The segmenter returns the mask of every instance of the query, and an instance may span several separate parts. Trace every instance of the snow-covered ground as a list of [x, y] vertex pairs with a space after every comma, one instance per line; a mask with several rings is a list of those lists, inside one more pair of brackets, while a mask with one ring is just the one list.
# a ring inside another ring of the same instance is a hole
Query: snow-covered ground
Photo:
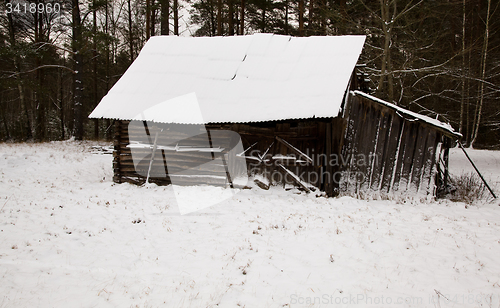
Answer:
[[[171, 187], [120, 185], [112, 183], [111, 155], [92, 154], [90, 148], [94, 143], [57, 142], [42, 144], [0, 144], [0, 307], [310, 307], [500, 307], [500, 202], [478, 204], [466, 208], [464, 204], [444, 200], [428, 202], [410, 201], [357, 200], [347, 197], [329, 199], [276, 188], [243, 190], [219, 204], [188, 215], [180, 215]], [[488, 178], [499, 188], [500, 152], [470, 151]], [[452, 168], [460, 172], [466, 165], [457, 151], [452, 151]], [[213, 187], [182, 187], [194, 196]]]
[[[500, 151], [475, 150], [469, 149], [465, 149], [487, 182], [494, 191], [499, 198], [500, 196]], [[461, 149], [457, 147], [457, 148], [450, 149], [450, 160], [449, 164], [451, 171], [454, 175], [467, 174], [477, 174], [476, 172]], [[487, 194], [490, 196], [488, 191]]]

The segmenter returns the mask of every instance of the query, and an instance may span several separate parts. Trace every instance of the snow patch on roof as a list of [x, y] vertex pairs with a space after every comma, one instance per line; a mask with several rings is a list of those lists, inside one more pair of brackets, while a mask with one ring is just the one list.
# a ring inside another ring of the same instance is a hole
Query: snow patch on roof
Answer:
[[339, 113], [342, 100], [365, 40], [365, 36], [295, 37], [267, 34], [255, 34], [250, 36], [216, 37], [196, 37], [155, 36], [148, 41], [135, 61], [102, 100], [89, 117], [94, 118], [110, 118], [126, 120], [139, 119], [170, 123], [200, 123], [199, 112], [190, 113], [195, 97], [204, 123], [229, 122], [249, 122], [318, 117], [335, 117]]
[[416, 113], [398, 106], [378, 98], [358, 90], [350, 92], [355, 95], [359, 95], [381, 104], [395, 110], [400, 113], [411, 116], [417, 119], [442, 129], [450, 133], [456, 137], [463, 137], [460, 133], [454, 131], [453, 127], [449, 124], [440, 121], [427, 116]]

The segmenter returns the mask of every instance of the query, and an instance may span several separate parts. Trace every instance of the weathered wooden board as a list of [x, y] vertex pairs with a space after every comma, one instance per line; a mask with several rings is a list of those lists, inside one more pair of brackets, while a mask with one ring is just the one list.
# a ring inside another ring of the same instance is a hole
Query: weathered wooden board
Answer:
[[414, 155], [414, 159], [410, 175], [410, 179], [409, 190], [412, 191], [419, 191], [420, 187], [420, 182], [422, 177], [424, 161], [426, 154], [426, 146], [427, 140], [430, 134], [428, 126], [424, 125], [419, 125], [418, 130], [417, 139], [415, 144]]
[[[295, 182], [286, 169], [332, 196], [341, 191], [357, 193], [364, 191], [398, 191], [402, 193], [407, 190], [432, 192], [436, 151], [442, 132], [425, 123], [404, 118], [393, 109], [360, 96], [350, 96], [343, 117], [324, 119], [305, 119], [251, 123], [227, 123], [203, 125], [179, 125], [151, 123], [116, 121], [113, 161], [114, 182], [145, 182], [143, 171], [149, 167], [150, 148], [130, 150], [127, 146], [131, 141], [152, 145], [155, 134], [159, 131], [157, 143], [163, 146], [173, 145], [224, 149], [221, 153], [211, 152], [180, 152], [164, 149], [158, 152], [152, 165], [151, 182], [170, 184], [169, 173], [173, 175], [188, 169], [201, 178], [182, 178], [186, 184], [203, 183], [203, 176], [210, 182], [215, 182], [213, 175], [225, 178], [221, 185], [227, 185], [227, 166], [220, 162], [222, 157], [241, 140], [244, 150], [254, 145], [245, 155], [256, 159], [246, 159], [248, 173], [267, 173], [273, 182], [291, 183]], [[297, 150], [306, 154], [312, 161], [307, 165], [291, 159], [271, 159], [277, 155], [299, 157]], [[142, 155], [142, 161], [138, 164], [134, 164], [132, 153]], [[259, 163], [258, 155], [265, 154], [268, 164]], [[240, 138], [224, 134], [224, 130], [238, 133]], [[276, 143], [276, 137], [283, 142]], [[218, 158], [217, 163], [209, 163]]]
[[345, 134], [345, 141], [346, 139], [345, 147], [342, 151], [341, 157], [346, 163], [342, 165], [343, 169], [340, 187], [341, 191], [351, 192], [355, 192], [356, 188], [356, 184], [357, 166], [352, 162], [353, 158], [358, 153], [358, 149], [360, 146], [356, 141], [362, 133], [360, 130], [363, 126], [365, 119], [365, 110], [364, 106], [357, 97], [352, 97], [349, 106], [350, 113], [347, 115], [348, 119], [348, 125]]
[[370, 180], [373, 172], [372, 167], [372, 163], [373, 157], [377, 143], [378, 139], [377, 133], [380, 125], [380, 118], [381, 116], [379, 110], [374, 106], [376, 105], [371, 105], [369, 109], [369, 118], [366, 123], [366, 127], [364, 137], [362, 142], [361, 155], [357, 158], [357, 162], [360, 167], [361, 174], [358, 177], [359, 189], [365, 191], [370, 188]]
[[[267, 150], [274, 140], [275, 136], [282, 138], [294, 147], [288, 147], [282, 144], [273, 147], [265, 158], [270, 158], [276, 154], [287, 155], [294, 154], [292, 148], [303, 149], [306, 154], [323, 152], [325, 147], [326, 122], [317, 121], [305, 120], [291, 123], [283, 122], [274, 122], [243, 124], [227, 124], [200, 126], [190, 125], [188, 134], [184, 133], [185, 127], [177, 125], [167, 124], [149, 123], [145, 126], [142, 122], [117, 121], [115, 147], [120, 150], [114, 153], [114, 168], [117, 182], [121, 178], [134, 179], [141, 179], [145, 171], [149, 166], [151, 152], [149, 148], [140, 149], [136, 148], [132, 149], [126, 146], [131, 142], [151, 145], [157, 131], [164, 130], [158, 133], [157, 145], [168, 146], [174, 145], [211, 148], [209, 146], [224, 148], [223, 153], [199, 152], [177, 152], [169, 150], [162, 151], [160, 156], [156, 156], [152, 166], [151, 179], [156, 182], [169, 183], [167, 173], [175, 174], [186, 169], [204, 176], [208, 173], [227, 176], [227, 172], [220, 172], [225, 169], [219, 164], [211, 166], [209, 161], [214, 158], [219, 158], [234, 146], [239, 140], [235, 140], [234, 135], [224, 133], [223, 129], [239, 133], [245, 148], [257, 142], [249, 155], [254, 155], [258, 152], [262, 154]], [[291, 167], [301, 174], [306, 174], [319, 171], [320, 166], [306, 166], [301, 162], [286, 160], [278, 160], [281, 165]], [[255, 161], [248, 160], [248, 166], [255, 170], [279, 172], [280, 168], [266, 167], [262, 170], [261, 166], [255, 166]], [[293, 178], [284, 173], [279, 176], [287, 182], [294, 182]], [[135, 165], [132, 153], [141, 157], [143, 161]], [[322, 180], [318, 179], [313, 185], [320, 185]], [[164, 174], [165, 179], [157, 178]], [[207, 128], [209, 130], [210, 138], [206, 132]]]
[[415, 122], [411, 122], [407, 121], [405, 126], [407, 129], [404, 141], [404, 150], [400, 156], [400, 160], [397, 164], [401, 164], [401, 171], [395, 175], [394, 188], [395, 191], [405, 192], [408, 188], [408, 184], [410, 180], [410, 172], [413, 166], [415, 155], [415, 149], [416, 141], [418, 137], [418, 131], [419, 123]]
[[434, 178], [436, 171], [435, 165], [438, 145], [441, 139], [441, 133], [434, 130], [430, 130], [430, 133], [426, 142], [426, 149], [424, 158], [423, 173], [420, 186], [420, 189], [431, 193], [434, 191], [433, 186], [434, 182]]
[[[437, 140], [438, 130], [426, 123], [404, 118], [394, 110], [363, 97], [354, 96], [350, 98], [346, 109], [348, 121], [345, 136], [345, 143], [341, 151], [342, 155], [350, 158], [349, 163], [344, 168], [342, 182], [340, 188], [349, 192], [356, 192], [371, 190], [375, 191], [380, 190], [385, 192], [396, 191], [403, 193], [409, 189], [413, 192], [423, 190], [431, 193], [433, 189], [430, 185], [433, 175], [435, 151], [439, 141]], [[368, 161], [364, 163], [354, 160], [355, 156], [362, 154]], [[366, 182], [361, 181], [359, 173], [367, 176]]]
[[371, 179], [371, 184], [370, 188], [376, 191], [380, 190], [382, 181], [383, 169], [384, 164], [383, 164], [387, 150], [387, 146], [386, 141], [389, 137], [390, 133], [390, 128], [392, 117], [387, 108], [382, 108], [382, 106], [379, 110], [381, 119], [379, 125], [377, 129], [377, 145], [374, 152], [374, 159], [372, 171], [370, 181]]

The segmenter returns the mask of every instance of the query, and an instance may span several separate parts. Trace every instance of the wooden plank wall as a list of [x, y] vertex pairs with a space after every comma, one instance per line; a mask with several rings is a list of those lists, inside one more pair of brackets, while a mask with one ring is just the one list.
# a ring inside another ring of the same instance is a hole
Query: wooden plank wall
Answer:
[[[132, 142], [144, 144], [153, 144], [157, 132], [159, 132], [157, 143], [163, 146], [175, 146], [181, 140], [179, 145], [208, 148], [211, 146], [204, 126], [190, 125], [185, 125], [180, 129], [176, 129], [176, 125], [155, 123], [146, 127], [142, 122], [116, 121], [114, 148], [114, 181], [118, 183], [127, 182], [138, 184], [144, 183], [148, 172], [151, 155], [151, 149], [132, 149], [127, 146]], [[175, 174], [175, 183], [203, 184], [208, 183], [218, 185], [225, 185], [227, 181], [225, 169], [220, 156], [226, 154], [233, 141], [227, 135], [218, 133], [210, 136], [213, 147], [220, 147], [226, 149], [221, 153], [201, 152], [179, 152], [159, 149], [156, 151], [150, 174], [150, 182], [156, 183], [160, 185], [166, 185], [171, 183], [173, 179], [169, 175]]]
[[[282, 162], [285, 166], [302, 180], [330, 194], [338, 190], [338, 183], [334, 183], [329, 175], [333, 174], [338, 171], [339, 166], [330, 166], [327, 159], [331, 153], [339, 153], [343, 136], [341, 129], [344, 122], [341, 118], [328, 118], [324, 119], [308, 119], [254, 123], [224, 125], [223, 129], [229, 129], [240, 134], [245, 149], [255, 144], [247, 154], [253, 156], [257, 153], [265, 154], [268, 150], [267, 158], [277, 154], [298, 156], [285, 145], [275, 140], [276, 135], [313, 159], [313, 165], [306, 165], [302, 163]], [[267, 166], [248, 160], [248, 171], [272, 176], [270, 180], [275, 184], [294, 184], [292, 178], [273, 165]]]
[[[353, 193], [379, 191], [384, 193], [395, 192], [419, 192], [434, 193], [434, 183], [436, 150], [443, 137], [442, 133], [428, 124], [404, 118], [394, 110], [365, 98], [358, 96], [351, 96], [346, 107], [346, 118], [308, 119], [237, 124], [231, 123], [201, 126], [187, 125], [175, 127], [167, 124], [156, 124], [148, 128], [150, 135], [148, 136], [141, 121], [129, 127], [130, 121], [116, 121], [114, 163], [114, 182], [122, 182], [143, 183], [149, 166], [150, 150], [144, 148], [141, 162], [135, 162], [127, 145], [131, 141], [152, 144], [154, 139], [154, 132], [161, 128], [170, 130], [169, 136], [173, 136], [175, 140], [186, 138], [182, 145], [210, 147], [205, 129], [213, 133], [213, 147], [219, 146], [226, 149], [223, 153], [213, 155], [223, 155], [239, 141], [214, 132], [233, 131], [238, 133], [245, 149], [255, 144], [245, 155], [252, 156], [261, 155], [267, 151], [267, 158], [277, 155], [296, 155], [291, 149], [274, 139], [278, 136], [313, 159], [312, 165], [290, 162], [282, 162], [287, 168], [304, 180], [333, 196], [341, 192]], [[186, 184], [209, 184], [223, 185], [227, 184], [226, 175], [219, 160], [213, 160], [212, 153], [163, 151], [157, 151], [151, 173], [151, 182], [163, 185], [171, 183], [169, 175], [190, 169], [200, 177], [185, 179]], [[258, 164], [255, 160], [246, 160], [249, 172], [266, 174], [274, 184], [294, 183], [292, 179], [275, 166]], [[158, 145], [171, 145], [172, 140], [165, 139], [166, 134], [160, 134]], [[185, 135], [186, 129], [199, 130], [198, 136], [195, 131]], [[136, 155], [142, 151], [134, 149]], [[183, 182], [176, 178], [177, 183]]]
[[361, 192], [378, 191], [383, 193], [396, 192], [400, 193], [415, 192], [434, 193], [435, 158], [438, 144], [442, 139], [442, 134], [432, 126], [423, 122], [405, 118], [394, 110], [360, 96], [351, 96], [346, 107], [347, 128], [344, 135], [345, 141], [342, 150], [342, 156], [347, 163], [343, 165], [340, 191], [357, 194]]
[[[212, 124], [197, 128], [193, 125], [190, 129], [209, 130], [213, 138], [214, 146], [220, 146], [227, 149], [231, 149], [238, 140], [230, 140], [224, 138], [224, 134], [216, 133], [224, 130], [236, 132], [240, 135], [244, 150], [254, 145], [245, 155], [253, 156], [262, 155], [267, 152], [266, 159], [278, 154], [287, 155], [296, 154], [285, 145], [276, 141], [275, 136], [280, 137], [313, 159], [313, 165], [283, 161], [284, 166], [297, 175], [302, 179], [332, 195], [338, 191], [339, 181], [333, 181], [334, 173], [339, 180], [340, 165], [329, 164], [329, 158], [331, 154], [339, 154], [343, 140], [343, 131], [346, 121], [341, 118], [308, 119], [289, 121], [278, 121], [238, 124], [231, 123], [221, 124]], [[150, 158], [150, 149], [144, 149], [142, 155], [140, 150], [134, 149], [134, 156], [138, 153], [144, 157], [139, 163], [135, 165], [131, 150], [128, 146], [131, 141], [140, 142], [144, 144], [153, 144], [156, 130], [161, 129], [179, 132], [173, 135], [177, 138], [182, 138], [182, 132], [191, 126], [185, 125], [177, 129], [170, 124], [156, 124], [148, 128], [149, 136], [145, 132], [142, 122], [133, 122], [131, 127], [129, 121], [116, 121], [115, 135], [114, 168], [114, 181], [118, 183], [127, 182], [139, 184], [144, 183]], [[220, 170], [220, 165], [207, 170], [207, 162], [212, 158], [210, 153], [202, 153], [157, 151], [151, 173], [150, 181], [162, 185], [170, 184], [172, 179], [167, 175], [188, 168], [194, 168], [199, 171], [199, 175], [208, 174], [214, 175], [214, 169]], [[249, 172], [266, 174], [274, 184], [294, 183], [291, 177], [278, 168], [273, 164], [265, 165], [259, 164], [254, 160], [246, 160], [247, 166]], [[192, 145], [208, 147], [206, 143], [206, 135], [202, 134], [189, 139]], [[224, 185], [225, 181], [218, 183], [212, 179], [199, 178], [199, 184], [207, 183]], [[170, 144], [171, 140], [166, 139], [165, 134], [160, 134], [158, 145], [165, 145]], [[197, 184], [191, 179], [187, 179], [186, 184]], [[219, 176], [226, 177], [222, 172]], [[169, 162], [165, 168], [165, 161]]]

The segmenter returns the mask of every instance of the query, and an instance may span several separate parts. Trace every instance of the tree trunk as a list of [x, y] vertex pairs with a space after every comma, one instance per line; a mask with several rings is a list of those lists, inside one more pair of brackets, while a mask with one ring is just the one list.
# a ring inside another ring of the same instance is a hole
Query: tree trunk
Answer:
[[[46, 113], [45, 106], [45, 101], [43, 96], [44, 82], [43, 69], [38, 69], [36, 72], [37, 88], [34, 93], [35, 97], [36, 115], [35, 122], [36, 120], [35, 127], [35, 137], [36, 141], [41, 142], [45, 141], [45, 133], [46, 129], [45, 120]], [[35, 62], [37, 67], [41, 66], [40, 58], [37, 56]]]
[[169, 4], [170, 0], [161, 0], [160, 5], [161, 3], [161, 35], [169, 35], [169, 19], [170, 9]]
[[266, 4], [264, 4], [262, 9], [261, 20], [261, 32], [264, 33], [266, 32]]
[[481, 78], [480, 93], [477, 111], [477, 118], [475, 122], [475, 127], [473, 131], [474, 133], [471, 142], [471, 147], [474, 147], [478, 134], [481, 119], [482, 109], [484, 101], [484, 85], [486, 69], [487, 62], [486, 64], [488, 50], [489, 34], [490, 11], [491, 7], [491, 0], [488, 0], [487, 14], [485, 30], [483, 48], [483, 54], [481, 74]]
[[[106, 94], [109, 90], [110, 84], [110, 51], [108, 33], [109, 12], [108, 9], [108, 0], [106, 0], [105, 5], [105, 23], [106, 45], [106, 70], [105, 92]], [[111, 135], [111, 130], [109, 129], [110, 123], [110, 119], [106, 119], [105, 122], [105, 137], [107, 141], [111, 140], [112, 134]]]
[[179, 35], [179, 24], [178, 7], [178, 0], [173, 0], [173, 5], [174, 23], [174, 35]]
[[76, 140], [83, 140], [83, 94], [82, 71], [83, 67], [82, 46], [82, 33], [81, 20], [79, 6], [79, 0], [72, 0], [72, 33], [73, 31], [72, 43], [74, 55], [73, 57], [74, 61], [74, 71], [77, 73], [74, 74], [74, 92], [73, 96], [74, 112], [74, 131], [73, 133]]
[[216, 0], [218, 1], [217, 6], [217, 36], [222, 36], [222, 0]]
[[[21, 108], [26, 118], [26, 129], [25, 127], [26, 134], [26, 138], [24, 139], [29, 140], [33, 138], [33, 137], [30, 118], [25, 98], [25, 93], [21, 78], [20, 76], [18, 79], [17, 77], [17, 85], [19, 93], [19, 98], [21, 106]], [[16, 67], [19, 71], [19, 64], [16, 64]], [[19, 60], [15, 62], [19, 63]]]
[[[65, 140], [65, 134], [64, 115], [64, 105], [63, 100], [64, 96], [63, 87], [63, 68], [59, 69], [59, 102], [60, 100], [59, 107], [59, 111], [61, 130], [61, 140]], [[64, 61], [63, 63], [63, 67], [65, 65]]]
[[466, 82], [465, 73], [466, 72], [465, 65], [465, 45], [466, 23], [466, 0], [463, 0], [462, 33], [462, 69], [461, 92], [461, 104], [460, 108], [459, 129], [459, 133], [463, 134], [463, 122], [464, 114], [465, 94], [465, 80]]
[[132, 18], [131, 4], [131, 0], [129, 0], [127, 1], [128, 7], [128, 13], [129, 39], [129, 44], [130, 60], [130, 64], [132, 64], [134, 60], [134, 54], [133, 41], [134, 43], [133, 37]]
[[289, 5], [288, 0], [285, 0], [285, 35], [288, 35], [289, 33]]
[[304, 0], [299, 0], [298, 6], [299, 8], [299, 36], [304, 36]]
[[150, 1], [152, 0], [146, 0], [146, 39], [147, 41], [150, 37], [150, 33], [151, 15], [151, 8]]
[[[96, 10], [97, 5], [96, 0], [93, 0], [93, 26], [92, 30], [93, 34], [93, 59], [92, 57], [93, 65], [93, 92], [92, 97], [94, 106], [97, 106], [98, 102], [97, 84], [98, 80], [97, 69], [97, 59], [98, 55], [97, 50], [97, 40], [96, 42], [97, 36], [97, 8]], [[99, 139], [99, 120], [97, 119], [93, 119], [94, 123], [94, 139], [97, 140]]]
[[4, 140], [10, 140], [11, 138], [11, 137], [8, 126], [6, 117], [5, 116], [4, 108], [2, 105], [2, 100], [3, 102], [2, 95], [0, 92], [0, 112], [2, 116], [2, 120], [5, 132], [5, 136]]
[[321, 0], [320, 3], [320, 11], [321, 29], [321, 35], [326, 35], [327, 31], [327, 21], [326, 14], [328, 9], [326, 0]]
[[[470, 116], [471, 118], [470, 111], [470, 82], [471, 81], [467, 80], [467, 85], [466, 89], [467, 93], [466, 98], [467, 96], [466, 107], [466, 144], [469, 148], [470, 144], [470, 139], [472, 134], [471, 129]], [[471, 73], [471, 71], [472, 49], [470, 47], [468, 53], [468, 58], [467, 71]]]
[[240, 35], [244, 35], [244, 31], [245, 21], [244, 23], [245, 17], [245, 0], [241, 0], [240, 20]]
[[344, 18], [347, 17], [346, 4], [346, 0], [339, 0], [339, 4], [341, 13]]
[[[389, 0], [380, 0], [381, 7], [382, 29], [384, 36], [383, 57], [382, 55], [381, 71], [377, 91], [379, 95], [387, 88], [387, 95], [388, 101], [392, 103], [394, 102], [393, 87], [393, 80], [391, 72], [391, 48], [392, 32], [392, 28], [393, 24], [390, 15]], [[384, 85], [386, 78], [388, 85], [386, 88]]]
[[156, 28], [155, 29], [156, 19], [156, 5], [155, 0], [150, 0], [152, 1], [151, 6], [151, 10], [150, 27], [150, 36], [155, 36]]
[[[45, 137], [45, 102], [43, 96], [44, 87], [43, 83], [44, 83], [43, 69], [37, 69], [35, 75], [37, 87], [34, 92], [35, 104], [36, 111], [35, 116], [35, 140], [39, 142], [44, 141]], [[43, 41], [42, 34], [43, 36], [43, 19], [39, 13], [34, 13], [34, 27], [35, 43], [38, 47]], [[42, 64], [40, 56], [38, 52], [35, 57], [35, 67], [40, 67]], [[38, 1], [34, 2], [38, 5]]]
[[[25, 139], [28, 140], [33, 138], [32, 133], [31, 127], [31, 123], [25, 99], [25, 93], [21, 75], [20, 72], [21, 72], [20, 59], [17, 52], [14, 57], [14, 64], [17, 75], [16, 76], [16, 81], [19, 94], [19, 99], [20, 103], [21, 111], [26, 118], [25, 127], [25, 131], [23, 135], [25, 135]], [[15, 36], [15, 31], [16, 31], [12, 17], [12, 13], [7, 13], [9, 28], [9, 36], [10, 40], [11, 48], [15, 50], [17, 44]]]
[[308, 24], [308, 35], [312, 35], [313, 33], [313, 25], [314, 25], [313, 21], [314, 13], [313, 15], [314, 7], [314, 0], [310, 0], [309, 4], [309, 8], [308, 19], [309, 17]]
[[234, 7], [233, 0], [227, 0], [228, 4], [228, 32], [229, 36], [234, 36]]

